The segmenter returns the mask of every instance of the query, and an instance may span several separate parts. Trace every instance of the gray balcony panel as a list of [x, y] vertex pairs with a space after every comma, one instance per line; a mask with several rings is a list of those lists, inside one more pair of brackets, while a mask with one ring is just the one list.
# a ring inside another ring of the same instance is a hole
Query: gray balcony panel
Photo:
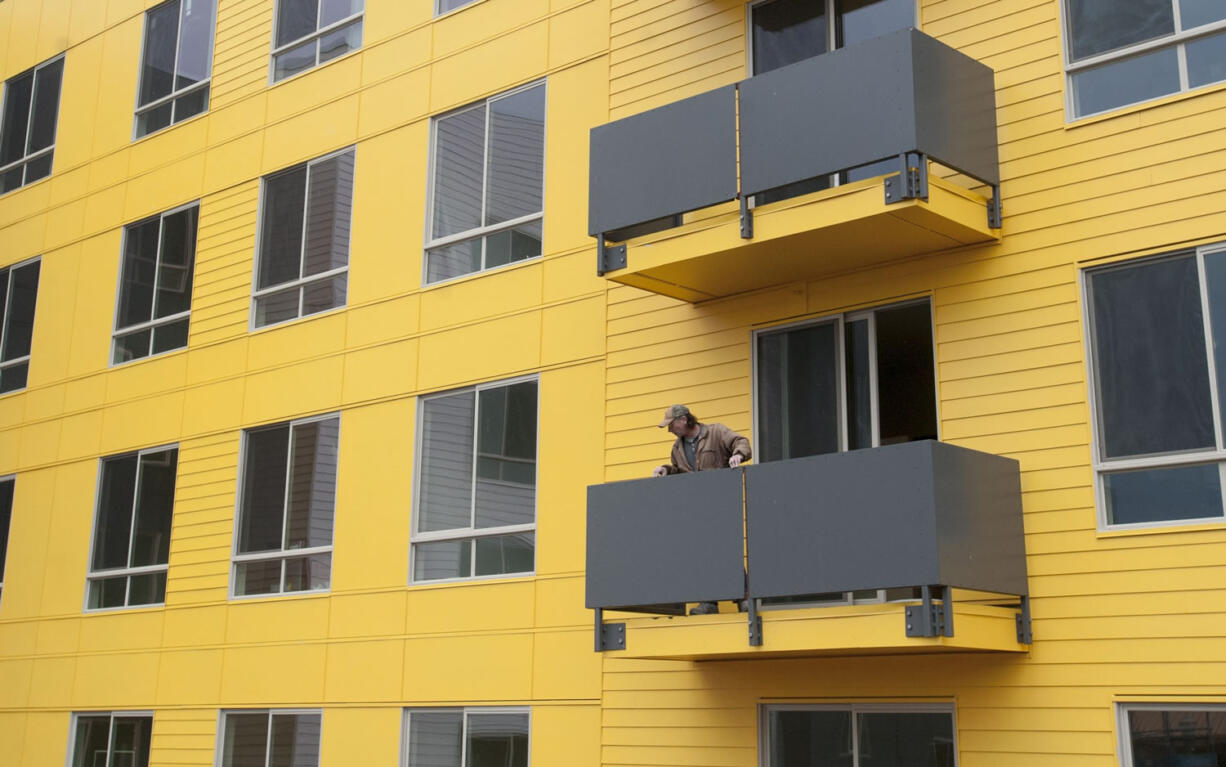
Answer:
[[698, 473], [594, 485], [588, 488], [586, 607], [610, 608], [735, 599], [744, 595], [742, 516], [742, 470], [718, 470]]
[[998, 182], [993, 73], [990, 68], [911, 28], [825, 54], [747, 80], [740, 83], [742, 190], [749, 194], [891, 157], [909, 151], [918, 151], [989, 183]]
[[592, 129], [590, 139], [589, 233], [593, 236], [660, 218], [672, 216], [735, 199], [737, 194], [735, 102], [735, 86], [727, 86]]
[[750, 596], [771, 597], [933, 584], [1012, 594], [1027, 594], [1018, 469], [1016, 461], [929, 441], [759, 465], [746, 470], [749, 580]]

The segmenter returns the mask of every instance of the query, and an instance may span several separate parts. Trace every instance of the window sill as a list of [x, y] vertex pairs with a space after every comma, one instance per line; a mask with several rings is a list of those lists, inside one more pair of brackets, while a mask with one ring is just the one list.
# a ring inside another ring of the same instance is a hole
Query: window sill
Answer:
[[[423, 279], [422, 290], [424, 291], [442, 287], [455, 285], [491, 274], [508, 272], [520, 268], [542, 263], [545, 259], [544, 252], [540, 255], [534, 256], [510, 263], [497, 266], [446, 279], [427, 283]], [[425, 255], [425, 249], [422, 253], [424, 263]]]
[[360, 53], [365, 49], [364, 45], [333, 59], [318, 64], [300, 72], [288, 76], [279, 80], [274, 80], [272, 69], [273, 66], [271, 56], [270, 58], [268, 86], [269, 90], [290, 82], [296, 81], [305, 76], [321, 70], [338, 62], [344, 61]]
[[435, 14], [432, 20], [436, 21], [451, 17], [469, 8], [477, 6], [482, 4], [484, 0], [474, 0], [464, 5], [441, 14]]
[[143, 357], [117, 362], [111, 362], [108, 366], [108, 370], [113, 370], [122, 368], [126, 369], [141, 363], [164, 359], [177, 353], [182, 353], [187, 351], [189, 347], [185, 346], [179, 347], [154, 354], [147, 355]]
[[194, 122], [209, 115], [211, 110], [207, 109], [197, 114], [140, 136], [134, 135], [130, 143], [133, 145], [143, 142], [154, 137], [165, 135], [174, 129]]
[[332, 595], [331, 588], [327, 589], [269, 594], [236, 595], [232, 593], [228, 595], [227, 602], [232, 604], [239, 603], [249, 604], [288, 600], [301, 600], [315, 598], [326, 598]]
[[87, 607], [82, 610], [84, 615], [92, 615], [113, 614], [121, 612], [140, 611], [146, 611], [154, 609], [165, 609], [166, 605], [164, 602], [147, 604], [97, 608], [91, 608]]
[[1198, 522], [1193, 521], [1185, 522], [1174, 522], [1170, 524], [1154, 523], [1145, 527], [1118, 529], [1098, 529], [1096, 535], [1097, 539], [1110, 539], [1142, 535], [1171, 534], [1226, 530], [1226, 517]]
[[282, 328], [296, 324], [334, 315], [347, 309], [348, 303], [323, 311], [291, 319], [285, 320], [270, 324], [258, 326], [249, 326], [248, 334], [255, 334]]
[[[1176, 93], [1154, 99], [1120, 107], [1114, 110], [1069, 120], [1067, 116], [1063, 129], [1067, 131], [1113, 119], [1133, 115], [1189, 99], [1219, 92], [1226, 90], [1226, 81]], [[1065, 90], [1067, 96], [1067, 84]]]
[[468, 578], [444, 579], [418, 582], [410, 581], [407, 586], [409, 590], [416, 591], [457, 588], [477, 584], [511, 584], [532, 582], [536, 580], [536, 573], [518, 573], [510, 575], [500, 575], [480, 576]]

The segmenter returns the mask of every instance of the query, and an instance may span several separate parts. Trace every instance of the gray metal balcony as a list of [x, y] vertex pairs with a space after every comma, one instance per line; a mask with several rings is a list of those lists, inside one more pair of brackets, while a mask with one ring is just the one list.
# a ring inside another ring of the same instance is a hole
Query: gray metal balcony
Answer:
[[[994, 86], [992, 69], [918, 31], [908, 28], [592, 129], [590, 153], [589, 233], [598, 239], [598, 273], [617, 281], [693, 301], [813, 276], [824, 270], [996, 240], [1001, 226]], [[773, 215], [798, 207], [795, 201], [750, 207], [750, 198], [773, 189], [893, 159], [898, 171], [872, 181], [806, 195], [801, 201], [815, 203], [797, 215]], [[739, 211], [720, 212], [717, 206], [739, 200]], [[683, 214], [712, 208], [687, 223]], [[986, 198], [967, 185], [990, 189]], [[931, 162], [946, 170], [928, 175]]]
[[[1022, 650], [1029, 643], [1028, 590], [1017, 461], [934, 441], [924, 441], [729, 469], [596, 485], [588, 488], [586, 607], [596, 610], [597, 649], [631, 650], [635, 657], [715, 657], [775, 651], [831, 653], [872, 650]], [[915, 600], [864, 607], [758, 611], [761, 601], [880, 589], [914, 589]], [[685, 603], [742, 599], [749, 597], [748, 636], [740, 616], [685, 616]], [[813, 627], [828, 617], [871, 618], [860, 627], [844, 621], [846, 641], [836, 632], [818, 641]], [[674, 617], [664, 620], [605, 622], [602, 613], [615, 610]], [[782, 627], [774, 647], [770, 616], [811, 625]], [[740, 627], [735, 645], [725, 641], [731, 634], [710, 631], [713, 623]]]

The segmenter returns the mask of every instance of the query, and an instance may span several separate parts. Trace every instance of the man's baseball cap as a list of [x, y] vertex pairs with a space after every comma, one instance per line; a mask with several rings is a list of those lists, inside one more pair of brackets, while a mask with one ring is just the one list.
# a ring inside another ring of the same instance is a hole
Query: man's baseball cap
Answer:
[[685, 405], [677, 404], [668, 408], [665, 412], [663, 420], [657, 425], [661, 428], [665, 428], [675, 419], [691, 415], [689, 408]]

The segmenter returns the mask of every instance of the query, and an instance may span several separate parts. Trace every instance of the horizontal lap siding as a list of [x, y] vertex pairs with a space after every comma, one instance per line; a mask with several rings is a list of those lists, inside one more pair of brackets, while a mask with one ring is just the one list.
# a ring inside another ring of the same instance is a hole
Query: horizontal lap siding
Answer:
[[[1207, 93], [1103, 120], [1066, 124], [1058, 3], [1042, 0], [922, 2], [922, 29], [995, 69], [1005, 225], [1002, 245], [943, 254], [694, 306], [624, 287], [608, 291], [606, 480], [642, 477], [667, 457], [671, 437], [654, 427], [662, 409], [676, 401], [688, 403], [703, 420], [720, 421], [748, 435], [752, 426], [751, 333], [759, 327], [925, 294], [933, 301], [942, 439], [1018, 459], [1021, 465], [1036, 644], [1029, 656], [926, 656], [701, 663], [605, 660], [604, 765], [755, 765], [759, 761], [756, 710], [764, 700], [954, 700], [961, 767], [1050, 764], [1106, 767], [1117, 764], [1112, 702], [1118, 696], [1191, 695], [1226, 701], [1226, 650], [1220, 640], [1226, 625], [1226, 533], [1211, 530], [1114, 537], [1097, 534], [1079, 269], [1094, 258], [1178, 248], [1187, 241], [1226, 239], [1226, 199], [1217, 180], [1226, 168], [1226, 92]], [[616, 119], [744, 77], [745, 53], [727, 33], [745, 34], [742, 3], [640, 0], [615, 4], [611, 53], [611, 113]]]
[[229, 568], [236, 503], [236, 493], [240, 438], [236, 431], [203, 438], [187, 440], [180, 444], [166, 599], [168, 607], [201, 602], [224, 602], [228, 594]]

